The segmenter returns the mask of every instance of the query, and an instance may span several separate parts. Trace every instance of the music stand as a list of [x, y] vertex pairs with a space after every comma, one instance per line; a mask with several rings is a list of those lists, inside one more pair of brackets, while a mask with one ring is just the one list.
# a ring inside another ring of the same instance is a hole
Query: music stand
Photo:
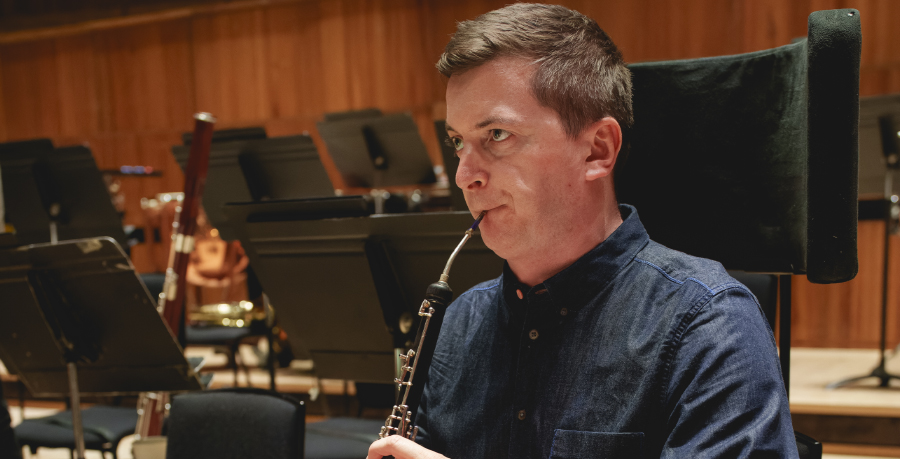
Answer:
[[71, 396], [76, 448], [80, 458], [84, 457], [83, 430], [80, 417], [80, 394], [119, 395], [153, 391], [185, 391], [202, 389], [202, 385], [167, 326], [160, 317], [148, 292], [137, 276], [131, 263], [113, 239], [105, 237], [21, 247], [17, 249], [0, 251], [0, 296], [4, 297], [5, 316], [17, 318], [0, 322], [0, 359], [17, 374], [34, 396]]
[[0, 172], [2, 176], [3, 195], [5, 200], [5, 220], [15, 228], [18, 240], [22, 243], [36, 243], [49, 241], [49, 229], [51, 221], [43, 204], [34, 171], [37, 158], [44, 153], [54, 149], [51, 139], [36, 139], [25, 141], [4, 143], [0, 144]]
[[[299, 135], [265, 139], [239, 140], [212, 143], [209, 166], [203, 201], [203, 206], [211, 224], [219, 230], [220, 237], [224, 240], [237, 239], [221, 209], [225, 203], [259, 201], [278, 199], [290, 199], [334, 195], [333, 186], [321, 162], [315, 145], [309, 136]], [[186, 166], [189, 150], [187, 146], [172, 146], [172, 152], [182, 169]]]
[[[893, 180], [895, 174], [900, 168], [900, 131], [894, 121], [895, 115], [886, 110], [880, 113], [877, 119], [878, 137], [881, 141], [884, 180], [883, 184], [884, 200], [880, 201], [882, 209], [882, 218], [884, 222], [883, 245], [882, 286], [882, 296], [879, 350], [880, 358], [878, 365], [868, 374], [844, 379], [827, 385], [827, 389], [835, 389], [846, 386], [865, 379], [874, 378], [878, 379], [880, 387], [889, 387], [892, 379], [900, 380], [900, 376], [887, 371], [886, 367], [887, 357], [886, 353], [888, 296], [889, 286], [890, 246], [890, 234], [896, 232], [896, 225], [898, 205], [897, 197], [894, 193]], [[861, 141], [865, 118], [861, 115]], [[861, 101], [861, 112], [869, 116], [862, 109], [867, 104]], [[894, 109], [900, 108], [895, 104]]]
[[403, 113], [380, 116], [377, 111], [360, 111], [344, 116], [340, 114], [327, 114], [324, 121], [317, 123], [317, 127], [337, 168], [341, 173], [346, 184], [351, 187], [379, 188], [389, 186], [432, 183], [436, 181], [432, 164], [414, 121], [408, 113]]
[[109, 194], [89, 148], [82, 146], [75, 146], [52, 149], [52, 144], [48, 139], [0, 145], [0, 165], [3, 175], [4, 194], [7, 205], [7, 220], [14, 225], [19, 243], [32, 244], [62, 240], [104, 236], [112, 237], [120, 244], [126, 244], [126, 239], [120, 217], [112, 203]]
[[[885, 159], [883, 147], [885, 142], [880, 131], [879, 118], [886, 116], [894, 116], [896, 126], [900, 121], [900, 94], [892, 94], [890, 95], [876, 96], [860, 98], [859, 107], [859, 188], [860, 198], [883, 199], [885, 191]], [[888, 168], [891, 173], [891, 179], [893, 183], [900, 183], [900, 171]], [[882, 215], [880, 206], [877, 214]]]
[[[225, 212], [238, 234], [265, 290], [277, 308], [296, 352], [311, 355], [318, 377], [366, 382], [391, 382], [395, 376], [395, 349], [408, 344], [416, 330], [417, 311], [427, 286], [436, 280], [466, 228], [473, 222], [469, 212], [448, 212], [374, 215], [366, 217], [307, 219], [326, 212], [328, 204], [351, 206], [336, 199], [332, 203], [322, 200], [303, 200], [225, 205]], [[458, 295], [480, 282], [497, 277], [502, 271], [502, 260], [489, 250], [477, 235], [465, 247], [455, 263], [449, 284]], [[365, 202], [357, 202], [357, 209], [365, 208]]]

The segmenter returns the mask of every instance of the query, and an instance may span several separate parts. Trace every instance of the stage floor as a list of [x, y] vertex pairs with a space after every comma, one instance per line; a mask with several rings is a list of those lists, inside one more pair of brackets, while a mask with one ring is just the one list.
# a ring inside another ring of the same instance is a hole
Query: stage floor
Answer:
[[[839, 349], [820, 349], [798, 348], [791, 351], [791, 372], [790, 397], [792, 412], [810, 413], [825, 410], [832, 413], [875, 415], [879, 414], [900, 416], [900, 381], [894, 380], [889, 388], [877, 388], [878, 379], [870, 378], [840, 389], [830, 390], [824, 387], [830, 383], [853, 377], [867, 375], [878, 365], [880, 358], [877, 350]], [[892, 358], [889, 352], [886, 368], [889, 372], [900, 375], [900, 357]]]
[[[792, 414], [807, 414], [900, 417], [900, 381], [894, 382], [890, 388], [877, 388], [875, 379], [863, 381], [853, 386], [835, 390], [824, 388], [828, 383], [850, 377], [867, 374], [878, 364], [878, 353], [872, 350], [829, 349], [792, 349], [791, 394]], [[318, 383], [310, 374], [308, 363], [295, 361], [291, 369], [279, 369], [276, 378], [278, 389], [284, 392], [305, 394], [318, 387], [322, 394], [353, 394], [353, 384], [345, 385], [343, 381], [323, 380]], [[900, 458], [900, 451], [890, 448], [852, 448], [848, 450], [846, 445], [830, 445], [825, 443], [825, 459], [843, 459], [885, 457]], [[213, 387], [227, 387], [233, 384], [233, 375], [230, 369], [224, 367], [226, 360], [224, 355], [214, 353], [211, 348], [190, 348], [188, 354], [207, 356], [207, 368], [216, 368]], [[250, 383], [257, 387], [268, 387], [268, 375], [265, 369], [256, 367], [256, 354], [250, 346], [244, 346], [240, 353], [249, 366]], [[46, 402], [28, 402], [24, 414], [29, 418], [51, 414], [59, 407], [47, 406]], [[70, 457], [67, 449], [40, 449], [37, 455], [28, 457], [39, 459], [65, 459]], [[119, 446], [118, 458], [131, 459], [131, 437], [127, 437]], [[15, 399], [8, 402], [14, 423], [20, 422], [21, 412]], [[900, 375], [900, 357], [888, 360], [887, 370]], [[247, 385], [247, 377], [243, 369], [239, 374], [239, 385]], [[88, 452], [87, 459], [100, 459], [99, 452]], [[308, 422], [319, 420], [321, 416], [309, 418]]]

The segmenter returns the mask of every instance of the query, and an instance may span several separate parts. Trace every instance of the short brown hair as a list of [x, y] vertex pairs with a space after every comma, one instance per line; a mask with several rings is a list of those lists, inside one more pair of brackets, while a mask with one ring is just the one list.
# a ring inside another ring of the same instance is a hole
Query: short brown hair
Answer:
[[569, 137], [574, 138], [590, 124], [607, 116], [613, 117], [625, 129], [633, 124], [631, 86], [631, 76], [617, 47], [595, 21], [575, 11], [556, 5], [517, 3], [482, 15], [475, 19], [460, 23], [436, 66], [441, 73], [448, 77], [476, 67], [498, 57], [520, 57], [534, 60], [538, 65], [531, 83], [533, 94], [539, 103], [557, 112]]

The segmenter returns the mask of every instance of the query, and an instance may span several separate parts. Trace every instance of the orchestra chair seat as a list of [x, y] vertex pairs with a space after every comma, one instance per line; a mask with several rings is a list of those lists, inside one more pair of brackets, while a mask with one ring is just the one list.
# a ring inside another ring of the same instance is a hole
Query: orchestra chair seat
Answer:
[[290, 397], [266, 390], [247, 388], [233, 388], [182, 394], [173, 398], [167, 425], [167, 459], [218, 459], [241, 458], [270, 459], [303, 459], [305, 411], [304, 404]]
[[[84, 429], [85, 449], [90, 450], [98, 450], [104, 458], [109, 452], [113, 459], [117, 458], [117, 447], [124, 437], [134, 434], [138, 419], [137, 410], [133, 407], [93, 406], [82, 410], [82, 421]], [[75, 447], [71, 410], [66, 410], [47, 417], [23, 420], [14, 430], [19, 445], [30, 449], [32, 455], [36, 454], [38, 448], [67, 448], [74, 451]]]
[[[185, 329], [185, 339], [187, 345], [210, 346], [223, 351], [228, 358], [229, 366], [233, 369], [234, 379], [234, 386], [238, 386], [238, 364], [237, 359], [239, 346], [244, 339], [255, 336], [266, 336], [269, 330], [257, 330], [247, 327], [201, 327], [188, 325]], [[140, 275], [152, 298], [156, 299], [162, 291], [165, 279], [165, 273], [145, 273]], [[244, 365], [245, 372], [247, 372], [249, 385], [249, 373]]]
[[858, 271], [857, 245], [859, 76], [861, 33], [859, 12], [852, 9], [816, 11], [809, 15], [807, 37], [777, 48], [737, 55], [633, 64], [629, 66], [633, 79], [634, 126], [625, 131], [624, 144], [613, 175], [618, 200], [635, 206], [651, 240], [691, 255], [717, 260], [727, 269], [779, 275], [781, 297], [779, 339], [785, 388], [789, 390], [791, 275], [804, 275], [813, 283], [838, 283], [853, 279]]
[[[243, 340], [252, 337], [266, 337], [267, 330], [257, 331], [250, 327], [201, 326], [186, 325], [185, 330], [185, 338], [187, 346], [210, 346], [224, 351], [228, 358], [229, 366], [233, 369], [234, 387], [238, 386], [238, 367], [237, 358], [239, 354], [239, 347]], [[242, 363], [249, 385], [249, 372], [246, 366]]]

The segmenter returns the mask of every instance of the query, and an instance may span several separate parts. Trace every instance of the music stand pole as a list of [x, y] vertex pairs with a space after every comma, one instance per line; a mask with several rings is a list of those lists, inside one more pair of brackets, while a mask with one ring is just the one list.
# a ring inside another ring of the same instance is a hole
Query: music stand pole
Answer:
[[50, 243], [54, 244], [58, 243], [58, 229], [56, 221], [51, 220], [50, 225], [49, 223], [50, 237]]
[[262, 299], [264, 308], [266, 315], [265, 319], [267, 331], [266, 336], [268, 346], [268, 350], [266, 358], [268, 362], [266, 362], [270, 380], [270, 390], [276, 393], [275, 370], [275, 358], [273, 328], [274, 330], [274, 311], [272, 308], [267, 295], [263, 292]]
[[67, 363], [69, 383], [72, 411], [73, 429], [76, 448], [76, 455], [77, 459], [84, 459], [85, 455], [85, 448], [84, 435], [80, 403], [80, 395], [78, 385], [76, 364], [72, 362]]

